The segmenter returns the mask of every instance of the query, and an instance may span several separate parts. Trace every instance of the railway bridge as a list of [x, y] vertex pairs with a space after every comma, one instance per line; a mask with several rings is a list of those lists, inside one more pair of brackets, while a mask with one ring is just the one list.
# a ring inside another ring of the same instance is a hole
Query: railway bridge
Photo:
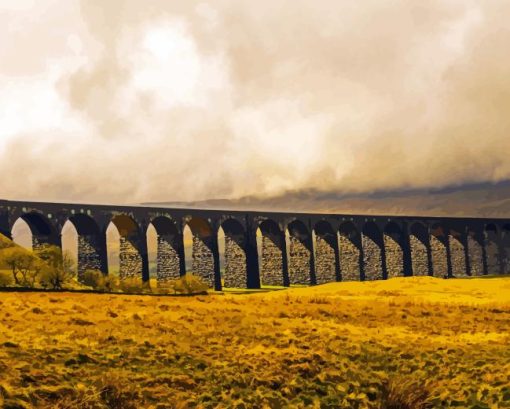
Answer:
[[[72, 222], [78, 234], [78, 279], [89, 269], [97, 269], [108, 275], [106, 231], [111, 222], [117, 227], [120, 237], [120, 278], [141, 277], [144, 281], [149, 280], [149, 270], [147, 244], [147, 230], [152, 223], [157, 233], [157, 280], [161, 285], [186, 273], [183, 232], [187, 225], [192, 232], [192, 271], [217, 291], [223, 287], [242, 288], [258, 288], [262, 285], [288, 286], [294, 284], [313, 285], [336, 281], [374, 280], [413, 275], [420, 276], [455, 277], [510, 273], [510, 220], [475, 218], [294, 213], [191, 209], [159, 207], [53, 203], [0, 200], [0, 233], [10, 238], [14, 223], [20, 218], [27, 223], [31, 231], [34, 248], [46, 243], [61, 246], [61, 233], [65, 223]], [[220, 257], [218, 243], [218, 232], [221, 227], [225, 238], [224, 269], [220, 270]], [[257, 234], [261, 239], [261, 245], [257, 246]]]

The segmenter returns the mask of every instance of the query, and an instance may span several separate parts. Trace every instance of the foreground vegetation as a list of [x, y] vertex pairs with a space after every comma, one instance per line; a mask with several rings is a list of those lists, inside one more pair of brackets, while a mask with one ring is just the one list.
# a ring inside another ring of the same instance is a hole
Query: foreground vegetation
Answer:
[[510, 406], [510, 278], [451, 280], [417, 277], [367, 283], [337, 283], [314, 287], [245, 295], [219, 294], [190, 297], [65, 293], [1, 293], [0, 301], [0, 406], [7, 408], [37, 407], [58, 408], [177, 408], [198, 407], [277, 408], [281, 407], [362, 408], [431, 408], [452, 407], [501, 408]]

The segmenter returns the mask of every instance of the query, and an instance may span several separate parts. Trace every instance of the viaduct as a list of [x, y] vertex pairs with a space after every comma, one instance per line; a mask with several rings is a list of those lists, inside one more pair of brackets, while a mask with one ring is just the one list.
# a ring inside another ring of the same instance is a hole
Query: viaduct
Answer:
[[[292, 284], [312, 285], [336, 281], [375, 280], [407, 275], [447, 277], [473, 276], [510, 273], [510, 220], [470, 218], [386, 216], [262, 212], [183, 209], [137, 206], [121, 206], [28, 202], [0, 200], [0, 233], [10, 238], [13, 225], [20, 217], [30, 226], [34, 248], [44, 243], [61, 246], [61, 231], [67, 221], [72, 222], [78, 233], [78, 278], [82, 277], [86, 269], [98, 269], [107, 275], [108, 271], [106, 240], [106, 230], [111, 221], [120, 233], [120, 278], [139, 277], [148, 281], [149, 275], [146, 232], [151, 223], [157, 232], [157, 281], [161, 284], [185, 274], [183, 231], [187, 224], [193, 235], [192, 254], [192, 270], [218, 291], [223, 287], [244, 288], [258, 288], [262, 285], [288, 286]], [[218, 243], [218, 231], [221, 226], [225, 235], [225, 269], [220, 271]], [[257, 229], [262, 235], [261, 255], [257, 246]]]

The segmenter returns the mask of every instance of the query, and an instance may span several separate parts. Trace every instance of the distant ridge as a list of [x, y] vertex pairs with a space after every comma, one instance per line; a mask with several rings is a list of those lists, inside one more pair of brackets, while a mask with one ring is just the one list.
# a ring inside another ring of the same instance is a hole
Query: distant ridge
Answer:
[[240, 210], [281, 211], [331, 213], [351, 213], [400, 215], [417, 214], [427, 216], [490, 217], [510, 217], [510, 180], [496, 183], [477, 183], [433, 189], [408, 189], [354, 194], [331, 191], [322, 191], [313, 189], [293, 191], [288, 191], [278, 196], [266, 197], [247, 196], [237, 199], [215, 199], [196, 201], [155, 202], [141, 203], [145, 205], [168, 207], [180, 207], [210, 209]]

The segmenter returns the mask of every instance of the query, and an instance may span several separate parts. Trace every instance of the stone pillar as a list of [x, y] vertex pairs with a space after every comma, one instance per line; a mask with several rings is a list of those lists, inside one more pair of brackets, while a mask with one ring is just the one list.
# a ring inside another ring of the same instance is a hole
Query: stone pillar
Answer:
[[244, 236], [239, 237], [225, 233], [225, 263], [224, 282], [224, 286], [230, 288], [248, 288], [247, 269], [247, 258], [244, 248]]
[[500, 259], [500, 249], [499, 249], [497, 233], [492, 231], [485, 231], [485, 246], [487, 269], [487, 273], [490, 275], [496, 275], [500, 274], [501, 270]]
[[501, 264], [502, 274], [510, 274], [510, 231], [507, 224], [502, 230], [501, 235]]
[[158, 235], [157, 240], [157, 280], [158, 286], [164, 287], [167, 286], [170, 281], [178, 279], [180, 276], [180, 263], [178, 237], [177, 235]]
[[447, 250], [445, 244], [437, 237], [433, 235], [430, 235], [431, 261], [432, 259], [432, 275], [435, 277], [443, 277], [448, 275], [448, 265]]
[[451, 275], [455, 277], [461, 277], [466, 276], [466, 269], [465, 248], [462, 242], [461, 236], [455, 236], [451, 234], [448, 237], [450, 258], [451, 266]]
[[429, 276], [429, 254], [427, 246], [416, 236], [411, 234], [409, 237], [410, 242], [412, 265], [413, 276]]
[[315, 272], [317, 285], [336, 281], [336, 261], [335, 248], [333, 245], [332, 240], [325, 236], [317, 234], [315, 236], [316, 245], [315, 258]]
[[479, 276], [484, 275], [484, 256], [483, 245], [478, 241], [474, 235], [468, 234], [467, 239], [467, 250], [469, 261], [469, 274], [472, 276]]
[[215, 286], [215, 265], [213, 253], [211, 249], [211, 236], [200, 238], [197, 234], [193, 234], [192, 245], [192, 272], [203, 280], [209, 287], [214, 288]]
[[289, 274], [290, 284], [299, 284], [308, 285], [312, 284], [311, 275], [311, 251], [307, 246], [308, 236], [304, 242], [291, 234], [289, 236]]
[[78, 281], [82, 282], [84, 277], [84, 272], [87, 270], [98, 270], [103, 272], [103, 265], [101, 251], [98, 245], [98, 240], [96, 236], [86, 235], [78, 235], [77, 262]]
[[354, 240], [341, 233], [338, 236], [339, 243], [338, 245], [339, 249], [340, 267], [342, 281], [360, 281], [361, 277], [360, 264], [361, 255], [360, 248], [352, 241]]
[[401, 241], [401, 245], [403, 253], [403, 272], [404, 276], [412, 276], [413, 274], [412, 258], [411, 251], [410, 242], [410, 238], [407, 224], [404, 222]]
[[119, 278], [122, 280], [129, 278], [136, 278], [143, 279], [143, 261], [142, 256], [134, 242], [126, 237], [121, 235], [120, 238], [119, 263], [120, 261]]
[[404, 254], [401, 246], [399, 242], [397, 237], [393, 237], [388, 234], [383, 234], [384, 242], [386, 265], [387, 278], [398, 277], [404, 275]]
[[363, 266], [364, 276], [365, 280], [378, 280], [383, 279], [383, 273], [382, 252], [380, 246], [375, 242], [373, 238], [369, 237], [368, 235], [362, 234], [363, 262]]
[[279, 236], [270, 237], [269, 235], [263, 234], [262, 238], [261, 273], [261, 280], [264, 285], [277, 286], [284, 286], [285, 284], [283, 269], [283, 260], [281, 246], [279, 242]]

